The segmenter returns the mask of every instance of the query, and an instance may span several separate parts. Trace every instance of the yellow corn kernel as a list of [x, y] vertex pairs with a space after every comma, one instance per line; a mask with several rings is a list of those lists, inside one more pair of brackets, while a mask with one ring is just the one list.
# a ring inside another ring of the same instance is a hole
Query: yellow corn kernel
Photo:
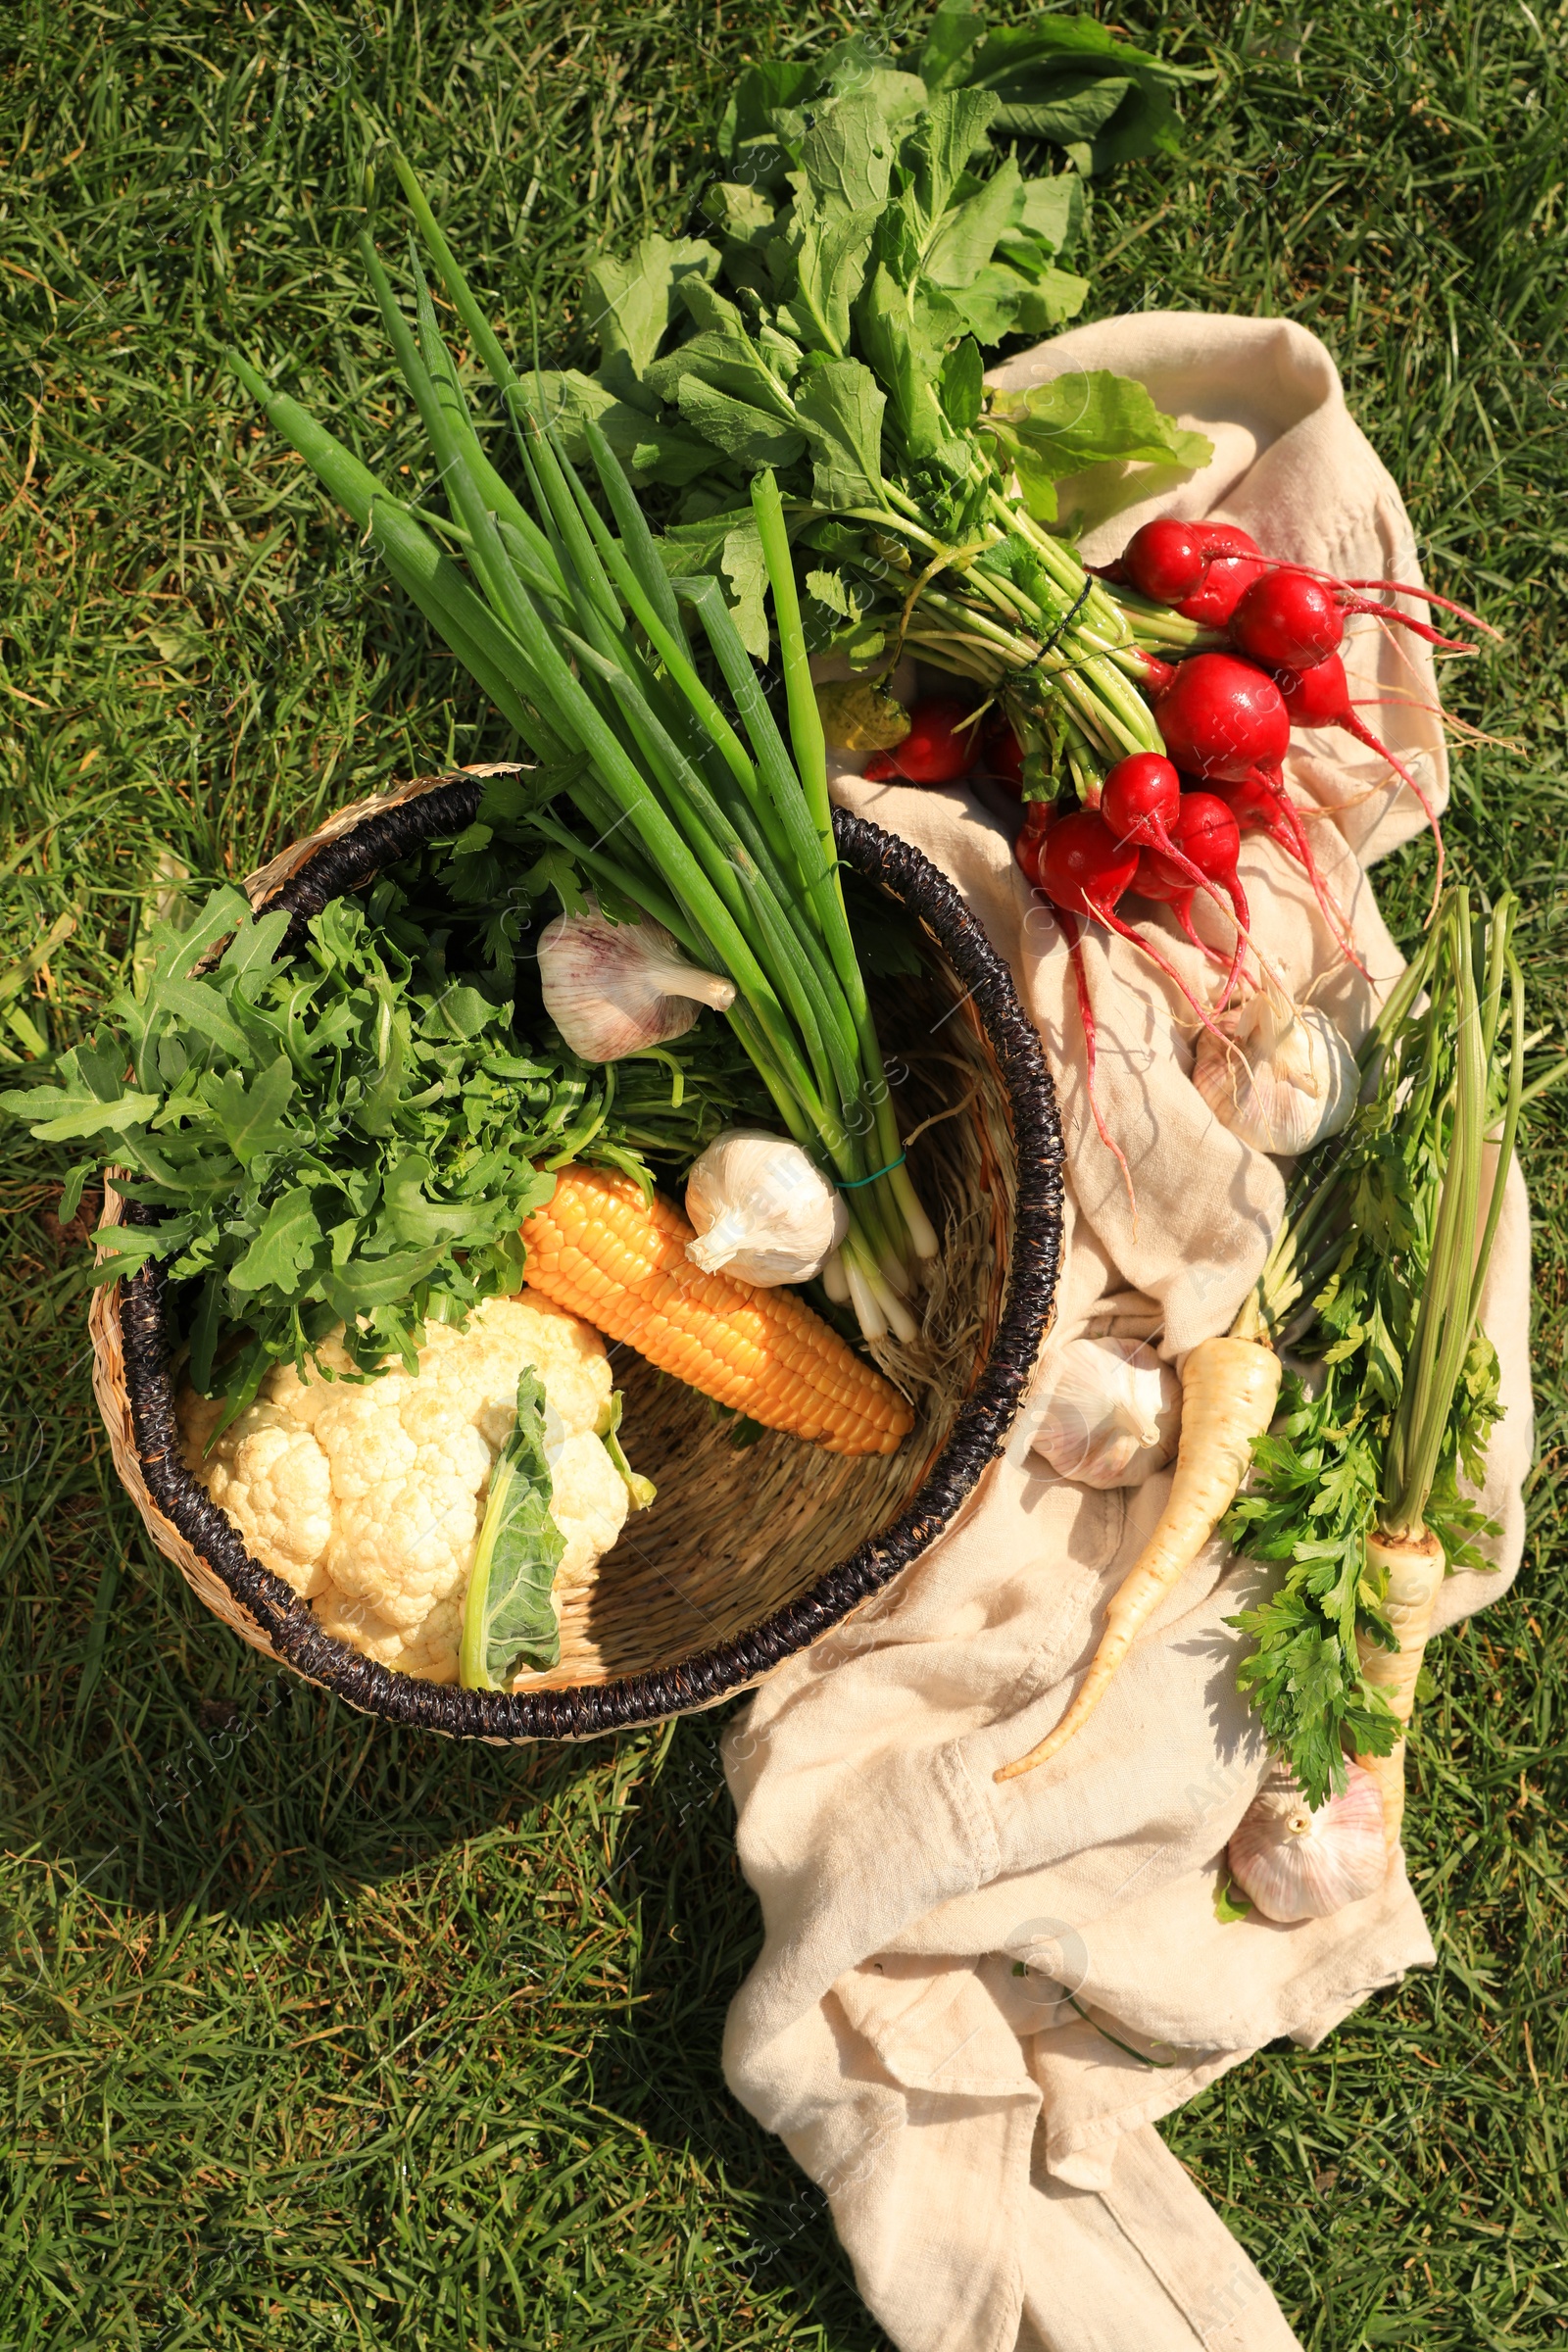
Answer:
[[647, 1203], [633, 1180], [613, 1172], [574, 1164], [559, 1172], [554, 1200], [527, 1219], [521, 1230], [526, 1250], [525, 1281], [547, 1298], [641, 1353], [654, 1365], [760, 1423], [845, 1453], [891, 1453], [909, 1431], [913, 1417], [906, 1399], [793, 1293], [700, 1270], [684, 1254], [694, 1230], [678, 1209], [658, 1194]]

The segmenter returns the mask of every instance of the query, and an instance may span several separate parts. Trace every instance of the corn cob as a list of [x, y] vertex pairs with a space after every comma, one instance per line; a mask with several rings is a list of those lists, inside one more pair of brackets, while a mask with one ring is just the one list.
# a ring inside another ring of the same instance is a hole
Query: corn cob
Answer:
[[759, 1422], [844, 1453], [891, 1453], [912, 1426], [911, 1410], [897, 1391], [790, 1290], [760, 1288], [721, 1273], [704, 1273], [684, 1255], [694, 1230], [678, 1209], [658, 1194], [648, 1203], [632, 1179], [573, 1164], [559, 1172], [554, 1200], [523, 1223], [527, 1284], [612, 1338], [632, 1346], [654, 1365]]

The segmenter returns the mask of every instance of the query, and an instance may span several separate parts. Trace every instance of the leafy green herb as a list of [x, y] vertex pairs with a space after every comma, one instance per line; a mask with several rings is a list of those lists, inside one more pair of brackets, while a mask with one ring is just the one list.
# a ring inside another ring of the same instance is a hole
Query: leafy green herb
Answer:
[[446, 951], [501, 938], [518, 904], [486, 897], [505, 869], [480, 826], [376, 885], [368, 907], [338, 900], [312, 921], [304, 956], [276, 962], [289, 917], [280, 911], [255, 917], [236, 889], [215, 891], [187, 928], [153, 924], [140, 962], [142, 981], [112, 999], [98, 1037], [60, 1055], [49, 1082], [0, 1096], [0, 1106], [47, 1141], [91, 1140], [130, 1176], [119, 1189], [163, 1218], [103, 1231], [106, 1281], [157, 1256], [185, 1292], [192, 1382], [242, 1409], [273, 1362], [306, 1359], [337, 1321], [362, 1373], [395, 1355], [412, 1366], [427, 1315], [460, 1316], [485, 1297], [517, 1288], [523, 1265], [518, 1224], [553, 1192], [551, 1168], [576, 1156], [648, 1179], [647, 1153], [690, 1160], [736, 1107], [760, 1102], [741, 1051], [721, 1033], [711, 1086], [705, 1085], [701, 1042], [603, 1068], [569, 1054], [539, 1015], [522, 1037], [495, 969], [450, 969]]
[[[587, 455], [593, 384], [603, 427], [638, 484], [673, 492], [664, 552], [672, 577], [718, 580], [747, 652], [765, 660], [770, 636], [748, 497], [754, 474], [778, 475], [814, 645], [888, 673], [906, 648], [1002, 697], [1032, 757], [1030, 791], [1051, 790], [1063, 772], [1083, 791], [1122, 753], [1161, 748], [1137, 685], [1147, 648], [1187, 642], [1193, 625], [1123, 606], [1038, 525], [1059, 520], [1056, 483], [1075, 476], [1074, 525], [1108, 515], [1149, 490], [1151, 466], [1178, 475], [1206, 462], [1211, 444], [1160, 414], [1143, 386], [1098, 370], [1012, 395], [986, 391], [983, 351], [1010, 336], [1051, 334], [1082, 308], [1088, 283], [1061, 266], [1082, 225], [1085, 172], [1177, 140], [1168, 87], [1183, 76], [1085, 17], [986, 31], [982, 12], [951, 5], [938, 11], [922, 48], [895, 70], [855, 38], [808, 62], [759, 64], [742, 78], [724, 125], [725, 178], [706, 198], [715, 241], [646, 239], [626, 265], [600, 267], [591, 288], [603, 334], [598, 374], [536, 377], [527, 397], [559, 426], [573, 460]], [[999, 156], [996, 136], [1066, 145], [1075, 170], [1027, 177], [1015, 152]], [[984, 561], [998, 547], [1026, 554], [1027, 564]], [[693, 468], [692, 445], [707, 446], [709, 465]]]
[[553, 1482], [547, 1454], [547, 1402], [543, 1386], [532, 1369], [524, 1368], [518, 1378], [515, 1424], [494, 1465], [466, 1599], [460, 1660], [462, 1686], [478, 1690], [503, 1690], [523, 1661], [542, 1670], [560, 1662], [560, 1627], [551, 1588], [566, 1543], [551, 1514]]
[[[1278, 1335], [1309, 1368], [1285, 1380], [1282, 1423], [1256, 1445], [1253, 1486], [1231, 1506], [1224, 1531], [1255, 1559], [1286, 1564], [1278, 1592], [1234, 1621], [1254, 1642], [1237, 1677], [1314, 1805], [1343, 1781], [1343, 1751], [1389, 1754], [1400, 1727], [1361, 1672], [1356, 1636], [1394, 1646], [1365, 1549], [1372, 1531], [1432, 1532], [1453, 1570], [1487, 1567], [1478, 1540], [1495, 1533], [1460, 1483], [1481, 1484], [1487, 1441], [1499, 1415], [1497, 1357], [1476, 1315], [1521, 1102], [1525, 1045], [1523, 983], [1510, 942], [1516, 903], [1506, 893], [1490, 918], [1472, 918], [1463, 890], [1450, 892], [1362, 1053], [1373, 1086], [1346, 1133], [1306, 1160], [1293, 1190], [1286, 1224], [1251, 1301], [1250, 1325]], [[1482, 1184], [1484, 1138], [1495, 1138], [1495, 1170]], [[1237, 1330], [1254, 1337], [1245, 1311]]]

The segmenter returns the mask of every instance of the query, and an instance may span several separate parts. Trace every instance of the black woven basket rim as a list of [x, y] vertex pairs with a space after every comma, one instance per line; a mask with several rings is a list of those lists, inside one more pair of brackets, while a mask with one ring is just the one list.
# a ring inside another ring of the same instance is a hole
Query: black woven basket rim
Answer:
[[[869, 821], [837, 809], [834, 829], [845, 863], [908, 906], [941, 946], [981, 1022], [1003, 1076], [1017, 1156], [1016, 1212], [1004, 1307], [985, 1364], [934, 1464], [905, 1511], [806, 1592], [741, 1635], [669, 1667], [591, 1685], [518, 1692], [479, 1692], [422, 1682], [367, 1659], [326, 1634], [292, 1589], [249, 1554], [238, 1532], [184, 1466], [175, 1415], [163, 1267], [154, 1260], [121, 1282], [119, 1306], [125, 1385], [142, 1474], [151, 1499], [253, 1619], [280, 1660], [363, 1711], [449, 1736], [504, 1742], [586, 1738], [689, 1712], [745, 1687], [822, 1635], [904, 1570], [948, 1527], [1004, 1443], [1027, 1387], [1054, 1299], [1062, 1241], [1063, 1150], [1054, 1091], [1037, 1033], [1014, 990], [1010, 973], [953, 882], [915, 847]], [[267, 902], [293, 914], [283, 951], [301, 949], [306, 925], [331, 899], [365, 883], [428, 839], [473, 822], [484, 788], [479, 777], [460, 774], [383, 811], [368, 812], [351, 831], [323, 844]], [[126, 1222], [157, 1222], [154, 1213], [125, 1203]]]

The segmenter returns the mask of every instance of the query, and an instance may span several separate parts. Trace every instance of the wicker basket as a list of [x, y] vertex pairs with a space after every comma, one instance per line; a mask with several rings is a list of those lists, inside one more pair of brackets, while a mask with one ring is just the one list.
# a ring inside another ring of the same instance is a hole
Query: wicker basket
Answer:
[[[745, 1688], [834, 1627], [918, 1556], [955, 1519], [1002, 1444], [1028, 1383], [1054, 1301], [1061, 1234], [1061, 1145], [1053, 1089], [1037, 1038], [1003, 964], [948, 879], [909, 845], [841, 811], [835, 820], [843, 858], [918, 917], [930, 978], [888, 986], [876, 1010], [906, 1134], [933, 1120], [910, 1145], [910, 1171], [946, 1241], [920, 1343], [882, 1358], [915, 1404], [914, 1432], [894, 1456], [845, 1457], [774, 1433], [738, 1451], [704, 1398], [622, 1354], [627, 1451], [660, 1493], [585, 1581], [561, 1596], [562, 1662], [513, 1693], [477, 1692], [426, 1684], [373, 1663], [328, 1636], [289, 1587], [250, 1556], [236, 1529], [185, 1470], [178, 1441], [162, 1271], [155, 1263], [93, 1296], [94, 1386], [118, 1471], [155, 1542], [211, 1609], [251, 1644], [364, 1711], [455, 1736], [501, 1742], [588, 1737], [700, 1708]], [[472, 820], [487, 769], [418, 781], [343, 812], [249, 880], [251, 900], [291, 909], [290, 943], [332, 897], [363, 885], [424, 840]], [[107, 1194], [107, 1217], [148, 1215]]]

